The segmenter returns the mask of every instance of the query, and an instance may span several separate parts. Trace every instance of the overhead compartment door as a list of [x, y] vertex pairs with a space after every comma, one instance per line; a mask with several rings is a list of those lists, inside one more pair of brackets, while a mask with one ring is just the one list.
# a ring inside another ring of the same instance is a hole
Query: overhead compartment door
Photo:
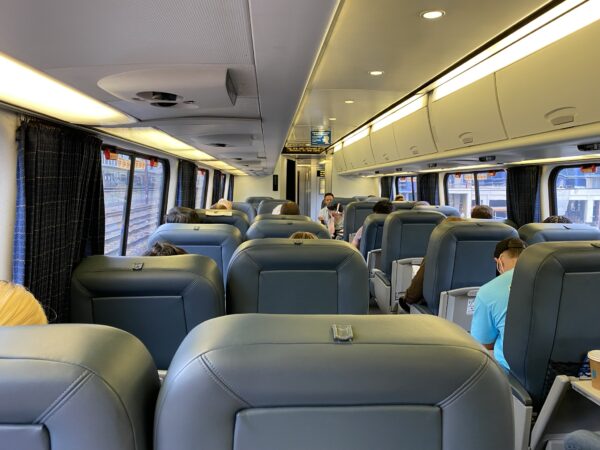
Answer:
[[347, 146], [345, 144], [343, 149], [345, 161], [346, 161], [347, 170], [357, 169], [375, 164], [375, 161], [371, 149], [369, 136], [367, 136]]
[[507, 138], [500, 114], [497, 100], [494, 74], [491, 74], [469, 85], [438, 100], [430, 102], [430, 117], [433, 134], [439, 150], [444, 151], [503, 140]]
[[436, 146], [433, 139], [429, 122], [428, 107], [423, 107], [415, 112], [399, 120], [393, 124], [393, 128], [398, 155], [399, 159], [405, 159], [437, 152]]
[[370, 135], [372, 152], [376, 163], [382, 164], [388, 162], [394, 161], [399, 159], [397, 152], [393, 129], [391, 125], [375, 131], [372, 131]]
[[600, 60], [598, 56], [598, 45], [600, 41], [600, 23], [597, 22], [497, 72], [498, 99], [508, 135], [512, 138], [535, 134], [600, 121]]
[[335, 168], [337, 172], [342, 172], [346, 170], [347, 170], [346, 164], [344, 156], [344, 149], [341, 149], [334, 153], [333, 157], [334, 163]]

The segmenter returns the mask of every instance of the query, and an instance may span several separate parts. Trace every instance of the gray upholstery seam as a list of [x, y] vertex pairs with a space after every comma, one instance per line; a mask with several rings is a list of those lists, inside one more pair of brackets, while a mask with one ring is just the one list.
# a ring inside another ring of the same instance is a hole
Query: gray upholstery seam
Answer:
[[252, 407], [253, 406], [242, 397], [233, 390], [223, 379], [221, 375], [208, 358], [206, 354], [202, 354], [197, 360], [206, 371], [216, 384], [226, 393], [230, 396], [237, 401], [241, 402], [248, 407]]
[[490, 363], [490, 358], [484, 358], [482, 363], [475, 373], [474, 373], [456, 390], [448, 397], [437, 404], [442, 408], [444, 408], [449, 406], [469, 391], [472, 387], [476, 385], [477, 381], [482, 378], [486, 370]]
[[42, 424], [46, 420], [60, 408], [64, 402], [69, 399], [71, 395], [75, 392], [82, 386], [83, 386], [92, 375], [90, 371], [84, 371], [68, 386], [64, 390], [61, 394], [57, 396], [55, 400], [33, 421], [37, 424]]

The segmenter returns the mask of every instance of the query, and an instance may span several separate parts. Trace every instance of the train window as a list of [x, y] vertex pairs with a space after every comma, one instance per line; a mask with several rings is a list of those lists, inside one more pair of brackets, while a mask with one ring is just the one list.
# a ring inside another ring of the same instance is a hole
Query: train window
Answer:
[[400, 177], [396, 177], [396, 195], [400, 194], [404, 195], [405, 201], [416, 201], [416, 196], [417, 176], [410, 176], [402, 177], [398, 176]]
[[205, 208], [208, 180], [209, 175], [207, 170], [202, 169], [198, 169], [196, 181], [196, 190], [195, 209], [201, 209]]
[[470, 217], [470, 212], [473, 206], [479, 204], [491, 206], [494, 211], [494, 218], [503, 219], [507, 218], [506, 199], [506, 171], [502, 170], [475, 172], [457, 173], [450, 173], [445, 176], [445, 184], [447, 204], [456, 208], [460, 211], [462, 217]]
[[550, 177], [552, 192], [551, 191], [552, 205], [551, 204], [552, 214], [565, 216], [575, 223], [584, 223], [598, 227], [600, 226], [600, 172], [595, 165], [587, 165], [585, 166], [579, 166], [561, 167], [554, 169]]
[[167, 182], [166, 173], [166, 161], [154, 158], [150, 158], [132, 153], [105, 149], [102, 153], [102, 166], [105, 208], [105, 254], [113, 256], [122, 255], [141, 255], [146, 249], [147, 239], [159, 224], [164, 210], [165, 188]]

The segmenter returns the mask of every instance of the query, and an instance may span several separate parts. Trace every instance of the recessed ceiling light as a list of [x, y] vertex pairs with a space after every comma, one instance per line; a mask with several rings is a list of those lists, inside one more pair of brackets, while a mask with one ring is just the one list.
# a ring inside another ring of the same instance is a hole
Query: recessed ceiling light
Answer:
[[331, 121], [335, 121], [338, 120], [334, 117], [329, 117], [328, 120]]
[[353, 104], [354, 102], [354, 100], [345, 100], [345, 103], [348, 104]]
[[379, 76], [383, 75], [384, 72], [380, 70], [374, 70], [369, 72], [369, 74], [372, 76]]
[[445, 11], [441, 10], [433, 10], [429, 11], [425, 11], [420, 14], [422, 18], [426, 19], [431, 20], [439, 19], [445, 15]]

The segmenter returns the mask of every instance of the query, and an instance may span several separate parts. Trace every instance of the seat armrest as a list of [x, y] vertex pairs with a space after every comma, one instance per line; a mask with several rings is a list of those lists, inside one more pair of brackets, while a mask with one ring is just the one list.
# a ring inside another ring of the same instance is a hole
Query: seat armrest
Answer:
[[376, 249], [369, 251], [367, 254], [367, 266], [369, 270], [369, 273], [372, 274], [374, 270], [380, 266], [380, 262], [382, 253], [382, 249]]
[[398, 260], [394, 261], [398, 264], [405, 265], [418, 265], [420, 266], [424, 258], [420, 257], [416, 258], [405, 258]]
[[378, 279], [382, 282], [387, 286], [389, 287], [391, 284], [387, 274], [379, 269], [373, 269], [373, 274], [374, 278]]
[[527, 407], [532, 406], [532, 400], [529, 394], [526, 390], [514, 376], [509, 372], [507, 375], [513, 396], [515, 398], [522, 404]]
[[466, 287], [462, 288], [459, 288], [447, 291], [448, 295], [453, 297], [462, 296], [466, 296], [470, 298], [472, 297], [476, 297], [477, 294], [480, 287]]

